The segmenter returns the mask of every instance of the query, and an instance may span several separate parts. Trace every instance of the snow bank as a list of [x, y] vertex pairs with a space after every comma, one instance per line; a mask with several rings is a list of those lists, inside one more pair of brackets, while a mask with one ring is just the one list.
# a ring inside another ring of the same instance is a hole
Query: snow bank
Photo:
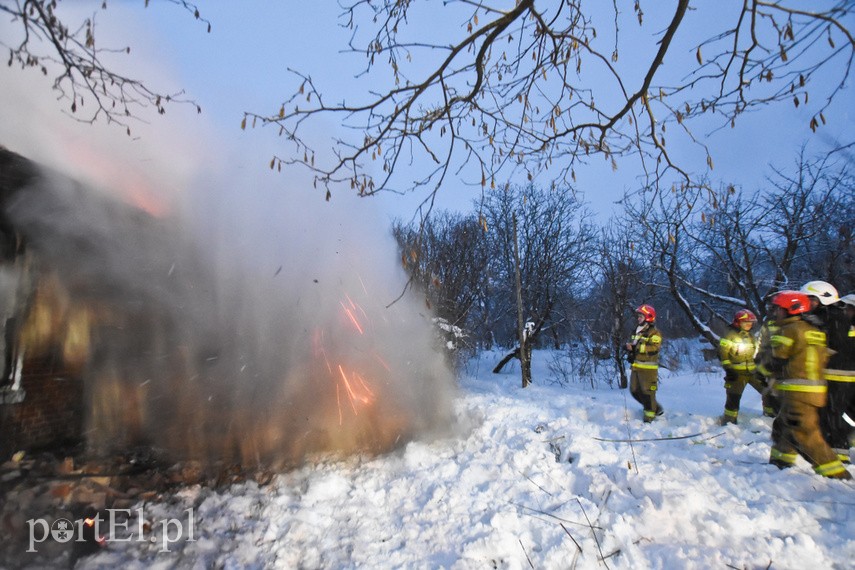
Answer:
[[662, 372], [660, 396], [667, 415], [651, 424], [642, 424], [640, 408], [624, 390], [590, 388], [581, 382], [562, 389], [546, 381], [548, 353], [534, 351], [534, 385], [522, 390], [516, 364], [499, 376], [490, 373], [498, 354], [486, 353], [470, 363], [454, 411], [464, 429], [454, 437], [416, 442], [381, 457], [318, 457], [315, 463], [278, 476], [271, 485], [241, 484], [222, 492], [196, 488], [143, 507], [156, 527], [158, 517], [180, 517], [190, 508], [195, 509], [195, 541], [178, 541], [165, 553], [153, 542], [111, 542], [106, 550], [81, 562], [81, 567], [276, 568], [622, 568], [849, 568], [855, 557], [855, 505], [850, 482], [822, 479], [801, 459], [792, 470], [782, 471], [768, 464], [771, 419], [762, 416], [759, 395], [746, 391], [738, 426], [721, 427], [717, 423], [725, 398], [720, 373]]

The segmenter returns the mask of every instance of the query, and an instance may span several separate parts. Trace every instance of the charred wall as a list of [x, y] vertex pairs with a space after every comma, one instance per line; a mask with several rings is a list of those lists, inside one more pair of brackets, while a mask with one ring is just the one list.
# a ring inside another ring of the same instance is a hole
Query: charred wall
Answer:
[[0, 461], [5, 460], [15, 452], [23, 450], [27, 451], [69, 444], [76, 444], [81, 441], [84, 414], [83, 403], [83, 385], [81, 380], [63, 377], [51, 372], [39, 373], [38, 369], [30, 369], [22, 379], [19, 397], [11, 396], [7, 393], [8, 400], [0, 406]]
[[0, 375], [0, 462], [19, 450], [26, 451], [79, 442], [82, 437], [84, 412], [83, 405], [83, 381], [68, 370], [57, 347], [32, 353], [29, 357], [19, 352], [19, 338], [23, 324], [27, 318], [35, 288], [27, 275], [33, 262], [27, 255], [25, 237], [8, 217], [8, 209], [38, 176], [38, 169], [31, 161], [0, 147]]
[[[384, 452], [421, 435], [447, 432], [452, 423], [454, 378], [436, 344], [430, 314], [418, 296], [400, 296], [406, 282], [391, 238], [345, 211], [339, 223], [320, 223], [289, 203], [271, 214], [270, 195], [242, 186], [205, 194], [206, 198], [155, 216], [111, 195], [0, 149], [0, 230], [6, 258], [0, 269], [0, 321], [7, 324], [2, 345], [8, 366], [0, 381], [26, 400], [6, 405], [3, 438], [28, 446], [56, 444], [83, 431], [87, 453], [111, 453], [142, 446], [157, 448], [178, 459], [287, 466], [319, 453]], [[48, 361], [54, 365], [37, 383], [32, 363]]]

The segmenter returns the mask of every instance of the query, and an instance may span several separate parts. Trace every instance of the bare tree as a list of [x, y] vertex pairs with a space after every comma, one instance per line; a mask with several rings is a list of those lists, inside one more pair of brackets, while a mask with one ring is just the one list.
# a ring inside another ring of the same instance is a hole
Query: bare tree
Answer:
[[[518, 342], [518, 327], [515, 277], [518, 264], [524, 320], [534, 322], [534, 327], [526, 340], [533, 345], [543, 330], [553, 328], [566, 318], [560, 309], [563, 301], [577, 292], [577, 282], [586, 264], [593, 257], [594, 229], [582, 204], [568, 191], [544, 189], [531, 185], [526, 187], [509, 186], [501, 191], [489, 194], [483, 203], [483, 214], [491, 247], [490, 283], [493, 287], [492, 294], [496, 300], [493, 304], [497, 336], [507, 342]], [[514, 255], [515, 236], [519, 239], [519, 265]], [[514, 231], [514, 217], [517, 221], [517, 232]]]
[[[759, 197], [768, 213], [771, 233], [774, 238], [764, 234], [761, 245], [776, 267], [775, 284], [781, 287], [798, 288], [805, 280], [820, 279], [836, 282], [837, 267], [827, 262], [835, 259], [848, 260], [851, 266], [853, 251], [851, 237], [854, 220], [841, 215], [852, 211], [855, 193], [855, 184], [851, 171], [852, 164], [837, 165], [826, 158], [811, 160], [802, 152], [792, 172], [776, 168], [774, 177], [769, 180], [771, 191]], [[838, 231], [840, 240], [831, 237]]]
[[[616, 158], [628, 155], [639, 157], [650, 187], [693, 184], [691, 173], [673, 157], [665, 140], [666, 126], [675, 131], [676, 140], [693, 142], [705, 150], [710, 169], [714, 162], [701, 137], [693, 136], [693, 120], [708, 116], [722, 126], [735, 124], [743, 113], [781, 102], [811, 109], [810, 127], [815, 131], [825, 125], [830, 104], [843, 93], [855, 55], [855, 40], [849, 28], [855, 5], [845, 0], [814, 2], [807, 8], [797, 1], [746, 1], [734, 11], [715, 5], [704, 22], [710, 38], [686, 38], [683, 32], [692, 9], [690, 0], [679, 0], [651, 28], [640, 0], [624, 13], [618, 4], [577, 0], [494, 2], [450, 0], [440, 5], [412, 0], [352, 0], [343, 7], [343, 25], [352, 32], [347, 51], [364, 56], [366, 63], [359, 75], [367, 89], [329, 95], [310, 73], [295, 70], [296, 90], [274, 113], [246, 113], [243, 125], [273, 125], [290, 145], [271, 160], [271, 168], [300, 164], [314, 173], [316, 184], [328, 190], [341, 183], [364, 195], [386, 190], [403, 191], [421, 188], [435, 194], [449, 173], [469, 172], [471, 182], [490, 189], [521, 173], [544, 184], [568, 187], [575, 178], [575, 168], [598, 156], [617, 166]], [[343, 132], [331, 141], [331, 155], [306, 138], [320, 121], [343, 124]], [[443, 10], [442, 24], [426, 30], [423, 22], [429, 11]], [[679, 57], [690, 44], [693, 59]], [[430, 165], [415, 174], [417, 164]], [[675, 67], [661, 67], [666, 58]]]
[[394, 224], [393, 231], [401, 251], [403, 266], [420, 291], [424, 292], [427, 303], [438, 317], [463, 330], [470, 338], [477, 335], [478, 305], [483, 303], [485, 291], [484, 282], [486, 278], [487, 254], [484, 232], [475, 215], [444, 212], [436, 212], [417, 227], [404, 226], [399, 222]]
[[853, 180], [846, 165], [831, 163], [825, 158], [810, 160], [802, 152], [792, 173], [777, 169], [764, 188], [752, 193], [728, 184], [713, 194], [696, 188], [672, 194], [647, 194], [648, 198], [629, 205], [632, 217], [640, 221], [639, 242], [652, 254], [653, 266], [666, 282], [669, 292], [697, 331], [714, 344], [719, 338], [712, 324], [728, 323], [734, 310], [746, 307], [763, 316], [769, 293], [786, 288], [798, 289], [807, 280], [820, 279], [838, 282], [842, 288], [852, 283], [845, 280], [845, 265], [853, 259], [852, 219], [840, 216], [853, 209]]
[[589, 298], [596, 306], [596, 316], [591, 317], [597, 320], [590, 326], [596, 341], [603, 340], [608, 347], [608, 354], [619, 377], [619, 388], [626, 388], [629, 384], [624, 362], [624, 352], [623, 347], [627, 339], [625, 323], [631, 319], [631, 300], [636, 293], [637, 284], [642, 281], [638, 273], [640, 265], [626, 226], [613, 219], [602, 229], [598, 246], [599, 254], [596, 263], [602, 288]]
[[[33, 69], [53, 78], [53, 89], [57, 92], [59, 100], [67, 103], [67, 113], [81, 122], [93, 123], [99, 119], [122, 126], [130, 136], [130, 120], [143, 108], [154, 106], [159, 114], [165, 114], [167, 103], [184, 103], [194, 105], [199, 113], [202, 108], [182, 92], [172, 93], [161, 92], [149, 87], [143, 80], [127, 76], [112, 63], [107, 63], [110, 54], [130, 53], [130, 46], [118, 47], [102, 46], [97, 40], [97, 12], [79, 22], [68, 22], [67, 15], [61, 8], [62, 0], [0, 0], [0, 14], [9, 16], [13, 25], [17, 24], [17, 36], [0, 39], [0, 44], [9, 50], [8, 66], [18, 65], [23, 69]], [[202, 17], [196, 5], [185, 0], [167, 0], [183, 9], [208, 26], [209, 33], [212, 25]], [[107, 10], [107, 1], [101, 2], [101, 10]]]

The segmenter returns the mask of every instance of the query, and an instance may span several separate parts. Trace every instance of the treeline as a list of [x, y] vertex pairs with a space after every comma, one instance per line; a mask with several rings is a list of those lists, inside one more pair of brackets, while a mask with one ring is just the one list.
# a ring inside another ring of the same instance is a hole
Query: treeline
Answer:
[[620, 349], [634, 321], [632, 311], [640, 303], [651, 303], [658, 309], [660, 329], [670, 338], [701, 335], [714, 344], [736, 310], [747, 308], [764, 318], [769, 294], [816, 279], [829, 281], [843, 293], [855, 291], [855, 184], [850, 161], [811, 160], [801, 155], [792, 171], [774, 170], [762, 188], [746, 190], [730, 185], [675, 188], [673, 192], [640, 190], [623, 197], [622, 210], [602, 225], [570, 189], [546, 189], [534, 185], [512, 186], [486, 193], [469, 213], [437, 211], [420, 224], [395, 224], [393, 231], [412, 284], [419, 288], [439, 319], [463, 332], [463, 340], [455, 339], [458, 350], [513, 346], [518, 343], [518, 306], [535, 328], [528, 341], [537, 346], [581, 345], [595, 357], [611, 359], [622, 369]]

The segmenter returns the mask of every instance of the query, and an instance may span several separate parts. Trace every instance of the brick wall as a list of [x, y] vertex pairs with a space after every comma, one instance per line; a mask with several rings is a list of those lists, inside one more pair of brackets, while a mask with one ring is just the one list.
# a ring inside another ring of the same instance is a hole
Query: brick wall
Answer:
[[81, 439], [83, 423], [83, 382], [79, 379], [74, 379], [37, 369], [28, 371], [26, 366], [21, 385], [25, 395], [22, 402], [0, 404], [0, 461], [7, 459], [10, 455], [20, 450], [31, 450], [76, 442]]

